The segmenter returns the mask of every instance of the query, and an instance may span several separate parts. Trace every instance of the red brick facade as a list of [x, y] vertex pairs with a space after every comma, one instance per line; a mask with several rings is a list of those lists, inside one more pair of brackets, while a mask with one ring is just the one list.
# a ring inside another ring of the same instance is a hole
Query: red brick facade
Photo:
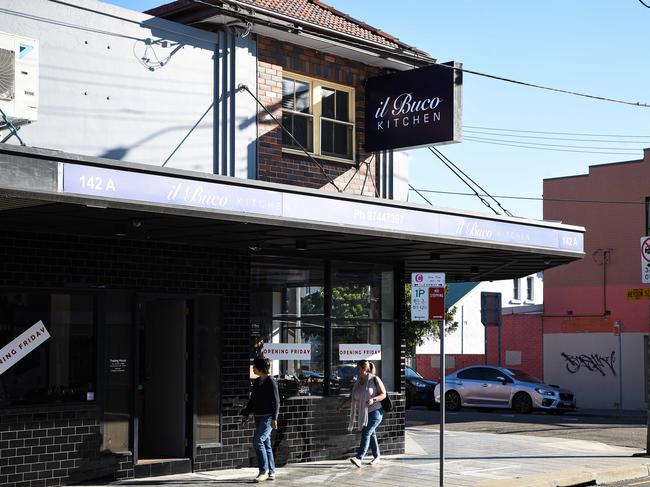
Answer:
[[[285, 70], [301, 75], [355, 88], [355, 105], [356, 109], [355, 126], [356, 133], [355, 160], [352, 164], [318, 158], [328, 176], [333, 179], [338, 187], [348, 193], [378, 196], [377, 165], [374, 156], [363, 149], [365, 117], [365, 81], [368, 76], [379, 74], [380, 69], [313, 50], [259, 36], [258, 41], [258, 97], [279, 121], [282, 117], [282, 77]], [[318, 188], [330, 191], [336, 191], [318, 166], [305, 155], [290, 154], [282, 151], [282, 130], [266, 113], [259, 113], [258, 165], [258, 180]]]
[[[543, 364], [543, 319], [541, 314], [512, 314], [502, 316], [501, 357], [501, 365], [523, 370], [543, 380], [544, 371]], [[447, 374], [471, 365], [482, 365], [486, 363], [484, 355], [480, 354], [447, 355]], [[418, 354], [416, 360], [417, 371], [427, 378], [439, 379], [439, 367], [432, 366], [439, 363], [439, 354]], [[487, 327], [487, 365], [498, 365], [498, 329], [494, 327]], [[508, 351], [521, 353], [521, 364], [508, 364], [506, 357]]]

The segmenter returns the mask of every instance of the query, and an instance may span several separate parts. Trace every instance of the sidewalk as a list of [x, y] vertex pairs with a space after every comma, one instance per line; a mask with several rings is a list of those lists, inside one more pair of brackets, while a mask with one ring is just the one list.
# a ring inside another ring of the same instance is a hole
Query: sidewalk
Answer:
[[[510, 486], [566, 486], [593, 481], [601, 483], [643, 477], [649, 474], [650, 458], [632, 458], [635, 449], [609, 446], [601, 443], [567, 439], [483, 433], [448, 432], [445, 437], [446, 441], [445, 486], [505, 487]], [[326, 485], [352, 487], [366, 487], [371, 484], [386, 487], [429, 487], [438, 485], [439, 466], [438, 453], [439, 435], [431, 428], [412, 427], [407, 429], [407, 452], [403, 455], [383, 457], [380, 464], [357, 469], [347, 460], [292, 464], [278, 469], [276, 481], [268, 482], [269, 486], [302, 487], [308, 485]], [[190, 484], [198, 487], [228, 487], [251, 483], [257, 472], [256, 468], [237, 469], [124, 481], [120, 485], [137, 486], [154, 485], [177, 486]]]

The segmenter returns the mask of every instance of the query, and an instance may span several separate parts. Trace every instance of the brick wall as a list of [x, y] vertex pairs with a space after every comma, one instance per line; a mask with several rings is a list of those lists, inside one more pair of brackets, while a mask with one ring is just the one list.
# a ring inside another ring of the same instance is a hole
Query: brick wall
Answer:
[[[503, 315], [502, 319], [501, 346], [501, 365], [523, 370], [543, 380], [543, 327], [541, 314], [515, 314], [511, 315]], [[488, 364], [498, 364], [498, 330], [494, 327], [487, 327], [488, 359]], [[513, 352], [519, 352], [521, 356], [521, 363], [510, 363], [506, 360], [508, 351]]]
[[[223, 296], [223, 367], [222, 434], [221, 443], [198, 448], [193, 464], [195, 471], [241, 467], [255, 463], [251, 447], [253, 427], [242, 428], [239, 423], [239, 413], [248, 397], [250, 348], [249, 311], [249, 256], [245, 253], [195, 246], [101, 238], [24, 233], [12, 231], [0, 236], [0, 287], [11, 290], [48, 288], [61, 289], [70, 284], [76, 286], [103, 284], [110, 288], [149, 292], [218, 293]], [[101, 413], [99, 404], [78, 404], [0, 409], [0, 484], [4, 487], [31, 487], [54, 486], [104, 476], [120, 479], [132, 477], [134, 472], [132, 457], [101, 453]], [[335, 413], [336, 397], [297, 397], [286, 399], [281, 408], [279, 436], [273, 441], [279, 463], [341, 458], [353, 452], [359, 441], [358, 433], [347, 433], [347, 413]], [[392, 395], [396, 408], [385, 417], [377, 432], [383, 454], [404, 453], [404, 406], [403, 395]]]
[[117, 479], [132, 476], [132, 463], [129, 456], [97, 455], [101, 441], [99, 413], [97, 406], [66, 405], [59, 406], [3, 409], [0, 418], [0, 485], [7, 487], [12, 486], [48, 486], [77, 481], [90, 477], [99, 477], [110, 475]]
[[[501, 344], [501, 365], [523, 370], [543, 380], [543, 327], [541, 314], [514, 314], [502, 316]], [[446, 370], [448, 374], [467, 366], [485, 364], [485, 356], [481, 354], [454, 354], [446, 356], [447, 364]], [[418, 354], [416, 358], [416, 369], [426, 378], [439, 379], [439, 354]], [[494, 327], [487, 327], [487, 365], [498, 365], [498, 329]], [[511, 357], [520, 355], [521, 359], [520, 363], [514, 363], [507, 360], [509, 356]]]
[[[416, 370], [427, 379], [439, 380], [440, 375], [439, 360], [439, 354], [418, 354], [416, 357]], [[449, 374], [459, 369], [473, 365], [484, 365], [485, 359], [483, 354], [451, 354], [446, 356], [446, 373]]]
[[[245, 253], [195, 246], [91, 237], [33, 234], [11, 231], [0, 236], [0, 287], [14, 291], [21, 289], [36, 288], [62, 289], [71, 286], [77, 287], [103, 285], [113, 289], [154, 292], [181, 293], [218, 293], [223, 295], [223, 404], [222, 409], [223, 435], [221, 447], [209, 449], [212, 457], [202, 450], [195, 460], [195, 470], [232, 467], [242, 465], [247, 457], [247, 444], [233, 426], [237, 420], [241, 405], [248, 398], [249, 334], [249, 256]], [[97, 405], [94, 409], [84, 405], [69, 405], [63, 414], [56, 406], [7, 410], [0, 410], [2, 434], [1, 440], [15, 443], [2, 444], [0, 462], [0, 484], [4, 487], [59, 485], [85, 478], [107, 475], [117, 478], [133, 477], [133, 466], [130, 458], [104, 456], [100, 453], [101, 437], [101, 416]], [[52, 460], [41, 455], [49, 455], [48, 437], [52, 437], [62, 451], [52, 451]], [[43, 466], [54, 473], [52, 477], [38, 477]], [[46, 428], [45, 438], [34, 437], [42, 428]], [[30, 447], [21, 445], [22, 440], [30, 442]], [[15, 429], [17, 437], [10, 439]]]
[[[369, 76], [379, 74], [380, 69], [313, 50], [259, 36], [258, 41], [258, 95], [263, 104], [271, 111], [278, 120], [282, 120], [282, 77], [285, 70], [295, 73], [352, 87], [355, 89], [356, 124], [356, 143], [354, 164], [330, 161], [326, 159], [318, 159], [328, 176], [335, 180], [336, 184], [349, 193], [373, 196], [377, 194], [377, 166], [373, 157], [363, 150], [365, 118], [365, 96], [364, 81]], [[267, 114], [262, 112], [259, 117], [259, 133], [258, 146], [259, 150], [258, 175], [259, 180], [289, 184], [293, 184], [332, 191], [337, 191], [327, 180], [320, 168], [304, 155], [295, 155], [282, 152], [282, 133], [280, 128]]]

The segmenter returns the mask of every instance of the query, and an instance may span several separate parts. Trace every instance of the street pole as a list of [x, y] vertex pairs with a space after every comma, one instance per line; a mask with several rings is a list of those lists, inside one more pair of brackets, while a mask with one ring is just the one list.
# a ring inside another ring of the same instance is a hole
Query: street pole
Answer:
[[497, 360], [499, 368], [501, 365], [501, 323], [499, 323], [498, 326], [498, 360]]
[[619, 319], [616, 322], [618, 330], [619, 361], [619, 411], [623, 411], [623, 373], [622, 350], [622, 323]]
[[[445, 320], [443, 319], [441, 323], [440, 332], [440, 434], [439, 438], [440, 442], [439, 449], [439, 460], [440, 464], [439, 471], [439, 483], [440, 487], [444, 487], [444, 438], [445, 416], [445, 372], [446, 368], [445, 363], [444, 336], [445, 338]], [[650, 418], [649, 420], [649, 426], [650, 424]]]
[[648, 301], [648, 322], [649, 326], [648, 333], [648, 338], [646, 341], [646, 365], [645, 369], [646, 377], [646, 397], [647, 419], [646, 444], [646, 455], [650, 455], [650, 369], [650, 302], [650, 298]]

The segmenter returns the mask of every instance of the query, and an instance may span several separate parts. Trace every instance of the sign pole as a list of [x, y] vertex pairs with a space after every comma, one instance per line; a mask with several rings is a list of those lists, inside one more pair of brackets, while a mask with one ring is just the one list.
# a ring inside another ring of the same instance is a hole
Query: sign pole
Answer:
[[439, 446], [439, 487], [444, 487], [444, 439], [445, 417], [445, 356], [444, 343], [445, 321], [445, 281], [446, 277], [444, 273], [412, 273], [411, 287], [411, 321], [424, 321], [435, 320], [441, 324], [439, 329], [440, 339], [440, 417]]
[[444, 487], [444, 441], [445, 419], [445, 375], [446, 365], [445, 356], [444, 341], [445, 320], [443, 319], [441, 323], [440, 332], [440, 410], [440, 423], [439, 446], [439, 483], [440, 487]]
[[646, 368], [645, 372], [646, 376], [646, 393], [647, 421], [646, 444], [646, 455], [650, 455], [650, 301], [649, 299], [648, 314], [648, 322], [649, 326], [648, 333], [648, 340], [646, 340], [646, 364]]

